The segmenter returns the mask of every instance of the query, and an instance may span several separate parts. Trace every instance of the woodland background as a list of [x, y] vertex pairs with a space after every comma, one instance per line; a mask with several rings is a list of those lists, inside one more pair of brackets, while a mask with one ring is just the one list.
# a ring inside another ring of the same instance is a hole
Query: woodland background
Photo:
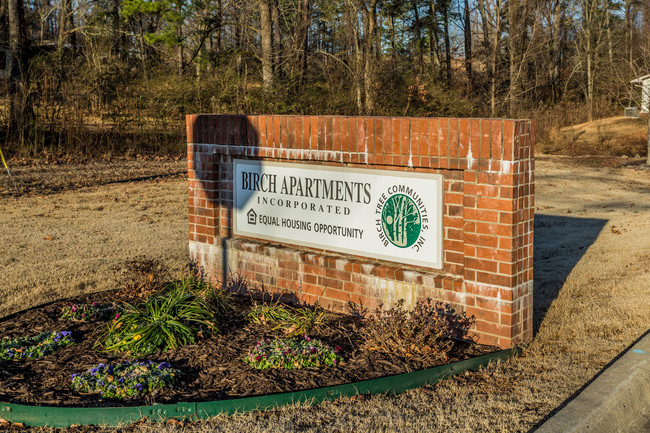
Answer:
[[7, 155], [17, 158], [107, 157], [182, 154], [184, 150], [184, 113], [311, 114], [535, 118], [537, 124], [537, 139], [542, 151], [571, 153], [572, 142], [557, 133], [562, 127], [622, 113], [625, 106], [639, 106], [639, 90], [628, 82], [650, 72], [650, 1], [639, 0], [2, 0], [0, 4], [0, 68], [6, 59], [7, 70], [0, 88], [0, 145]]

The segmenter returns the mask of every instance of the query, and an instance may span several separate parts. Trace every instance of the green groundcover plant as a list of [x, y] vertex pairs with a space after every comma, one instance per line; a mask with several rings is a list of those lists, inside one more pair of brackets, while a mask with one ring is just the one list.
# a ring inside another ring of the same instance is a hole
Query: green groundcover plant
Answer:
[[70, 331], [48, 331], [34, 336], [13, 338], [3, 338], [0, 342], [0, 359], [5, 360], [38, 359], [54, 352], [63, 347], [69, 346], [75, 344]]
[[292, 369], [311, 368], [329, 366], [334, 366], [343, 361], [343, 357], [338, 354], [341, 350], [339, 346], [333, 348], [319, 340], [304, 336], [305, 337], [278, 339], [274, 340], [263, 340], [258, 343], [245, 359], [245, 362], [255, 369], [266, 369], [270, 368], [283, 369]]
[[117, 318], [121, 317], [122, 308], [115, 304], [100, 304], [97, 302], [93, 302], [89, 304], [70, 304], [62, 308], [61, 312], [60, 319], [64, 320], [87, 321], [96, 321]]
[[89, 369], [84, 373], [72, 375], [72, 390], [81, 393], [96, 393], [105, 398], [122, 399], [137, 397], [154, 392], [165, 387], [172, 387], [179, 372], [166, 362], [156, 363], [148, 360], [139, 362], [134, 361], [119, 363], [115, 365], [109, 364], [99, 364]]

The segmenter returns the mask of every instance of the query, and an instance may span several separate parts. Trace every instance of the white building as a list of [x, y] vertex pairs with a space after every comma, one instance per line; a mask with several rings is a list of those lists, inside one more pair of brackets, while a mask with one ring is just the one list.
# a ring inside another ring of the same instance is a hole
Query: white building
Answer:
[[634, 79], [629, 83], [641, 86], [641, 104], [639, 112], [642, 113], [649, 113], [650, 105], [650, 74]]

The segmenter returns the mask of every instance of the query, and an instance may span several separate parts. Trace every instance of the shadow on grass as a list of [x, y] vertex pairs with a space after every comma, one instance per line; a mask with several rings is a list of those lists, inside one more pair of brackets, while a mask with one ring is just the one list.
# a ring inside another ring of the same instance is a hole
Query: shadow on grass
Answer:
[[534, 309], [533, 324], [534, 334], [536, 334], [551, 304], [556, 298], [566, 279], [588, 249], [594, 242], [608, 221], [604, 219], [586, 218], [536, 214], [535, 219], [534, 262], [534, 298], [533, 303]]

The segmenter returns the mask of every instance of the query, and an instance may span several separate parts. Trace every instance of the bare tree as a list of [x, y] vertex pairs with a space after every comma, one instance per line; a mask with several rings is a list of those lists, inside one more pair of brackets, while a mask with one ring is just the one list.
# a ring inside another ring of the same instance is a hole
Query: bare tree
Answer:
[[376, 83], [374, 58], [373, 54], [375, 38], [373, 36], [375, 35], [377, 23], [377, 6], [378, 0], [370, 0], [365, 7], [365, 16], [366, 20], [365, 33], [365, 50], [364, 55], [365, 59], [364, 72], [364, 85], [365, 107], [365, 114], [373, 114], [375, 110], [375, 87]]
[[27, 89], [28, 85], [28, 43], [26, 35], [24, 12], [22, 0], [8, 0], [9, 44], [11, 54], [9, 80], [10, 106], [10, 123], [12, 131], [18, 134], [19, 143], [24, 144], [26, 129], [31, 112], [31, 107], [29, 94]]
[[470, 14], [469, 0], [464, 0], [463, 26], [465, 57], [465, 66], [467, 77], [467, 86], [466, 91], [467, 95], [471, 95], [473, 87], [472, 64], [472, 38]]
[[587, 120], [592, 122], [593, 118], [595, 93], [595, 86], [598, 69], [600, 65], [601, 49], [603, 44], [606, 31], [609, 12], [607, 0], [579, 0], [579, 7], [580, 14], [578, 29], [578, 37], [576, 40], [576, 50], [578, 57], [578, 64], [584, 68], [584, 80], [581, 84], [587, 106]]
[[503, 23], [502, 18], [504, 5], [503, 0], [478, 0], [478, 5], [481, 17], [483, 33], [484, 44], [487, 54], [487, 66], [489, 85], [490, 107], [490, 116], [496, 116], [497, 91], [497, 64], [501, 43], [501, 36], [503, 29]]
[[271, 12], [271, 0], [260, 0], [260, 23], [262, 62], [262, 75], [263, 85], [266, 90], [269, 90], [273, 84], [273, 52]]

